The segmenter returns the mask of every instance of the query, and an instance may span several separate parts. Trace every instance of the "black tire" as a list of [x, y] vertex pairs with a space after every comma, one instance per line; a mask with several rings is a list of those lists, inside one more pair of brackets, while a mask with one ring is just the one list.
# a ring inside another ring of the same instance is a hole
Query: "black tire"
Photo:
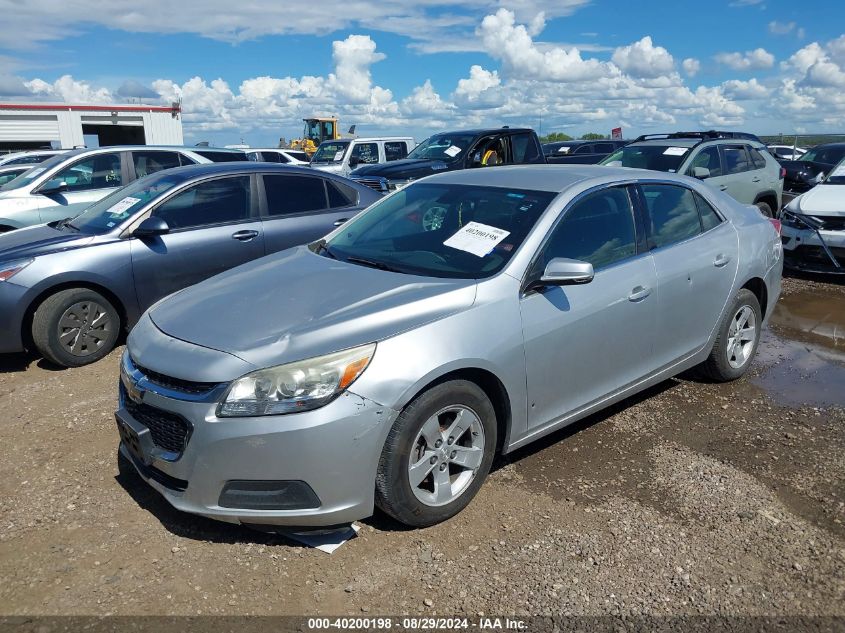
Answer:
[[755, 203], [758, 208], [763, 216], [770, 218], [774, 218], [773, 212], [769, 204], [763, 201]]
[[[415, 527], [426, 527], [446, 520], [454, 516], [469, 504], [485, 480], [493, 460], [497, 444], [497, 422], [494, 407], [482, 389], [474, 383], [464, 380], [452, 380], [435, 386], [419, 395], [401, 412], [390, 431], [381, 454], [376, 479], [376, 504], [381, 510], [403, 524]], [[484, 446], [480, 465], [474, 471], [474, 477], [454, 500], [444, 505], [432, 506], [420, 501], [413, 491], [409, 479], [409, 469], [411, 454], [415, 447], [414, 443], [425, 422], [441, 410], [452, 406], [467, 408], [476, 414], [483, 428]]]
[[[747, 289], [741, 289], [728, 307], [719, 328], [718, 334], [709, 356], [699, 367], [701, 374], [708, 379], [718, 382], [725, 382], [735, 380], [743, 376], [750, 366], [756, 353], [759, 342], [762, 319], [761, 309], [756, 295]], [[733, 366], [728, 357], [729, 351], [728, 346], [731, 340], [731, 327], [735, 318], [745, 305], [753, 311], [755, 320], [755, 331], [753, 343], [750, 353], [741, 366], [737, 367]]]
[[[96, 362], [109, 353], [114, 347], [118, 339], [121, 324], [119, 314], [109, 301], [99, 293], [86, 288], [73, 288], [57, 292], [44, 300], [35, 311], [32, 326], [32, 338], [36, 348], [49, 361], [62, 367], [77, 367]], [[75, 329], [66, 327], [59, 323], [70, 309], [83, 318], [77, 320], [79, 327]]]

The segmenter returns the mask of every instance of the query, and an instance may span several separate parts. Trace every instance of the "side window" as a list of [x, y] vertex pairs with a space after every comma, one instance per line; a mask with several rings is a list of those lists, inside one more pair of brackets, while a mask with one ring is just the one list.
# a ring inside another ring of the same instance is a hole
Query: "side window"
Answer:
[[175, 195], [162, 203], [154, 210], [153, 215], [164, 219], [171, 229], [181, 229], [247, 220], [250, 215], [250, 176], [235, 176], [201, 182]]
[[79, 161], [55, 175], [50, 181], [63, 181], [67, 183], [68, 191], [78, 191], [99, 189], [120, 186], [122, 183], [120, 157], [116, 154], [99, 154]]
[[331, 180], [325, 180], [328, 193], [329, 208], [339, 208], [357, 204], [359, 199], [358, 192], [351, 187]]
[[176, 152], [156, 151], [139, 151], [131, 153], [137, 179], [159, 171], [180, 166], [180, 157]]
[[751, 161], [754, 169], [762, 169], [766, 167], [766, 160], [762, 153], [753, 147], [749, 147], [748, 150]]
[[594, 146], [594, 153], [609, 154], [615, 150], [615, 146], [610, 143], [599, 143]]
[[405, 158], [408, 152], [406, 142], [402, 141], [403, 142], [385, 142], [384, 146], [386, 161], [388, 162]]
[[534, 162], [539, 158], [542, 153], [540, 148], [538, 148], [536, 143], [532, 134], [527, 133], [523, 134], [514, 134], [511, 138], [513, 150], [514, 163], [523, 163]]
[[700, 215], [702, 228], [705, 232], [719, 225], [723, 221], [710, 204], [699, 194], [695, 191], [694, 195]]
[[741, 173], [753, 168], [749, 160], [745, 147], [741, 145], [726, 145], [722, 147], [725, 160], [725, 169], [727, 174]]
[[287, 158], [283, 155], [279, 153], [275, 152], [262, 152], [261, 154], [264, 162], [284, 163], [288, 162]]
[[593, 153], [593, 145], [581, 145], [580, 147], [576, 148], [573, 154], [589, 154]]
[[651, 228], [651, 237], [655, 247], [667, 246], [684, 240], [701, 233], [701, 224], [693, 192], [683, 187], [669, 185], [643, 184], [642, 189], [649, 212]]
[[360, 164], [374, 164], [379, 162], [379, 155], [377, 143], [363, 143], [359, 144], [355, 144], [350, 157], [358, 157]]
[[266, 196], [268, 215], [272, 217], [282, 216], [323, 210], [327, 208], [326, 190], [323, 179], [316, 177], [293, 175], [264, 175], [263, 179]]
[[615, 187], [598, 191], [580, 200], [565, 212], [564, 217], [553, 230], [548, 242], [543, 251], [542, 266], [545, 267], [551, 259], [558, 257], [570, 258], [590, 262], [597, 269], [601, 268], [630, 257], [636, 253], [636, 237], [632, 207], [626, 188]]
[[192, 165], [197, 164], [196, 161], [189, 157], [183, 154], [179, 154], [179, 158], [181, 166]]
[[723, 176], [722, 172], [721, 163], [719, 155], [719, 151], [717, 146], [710, 146], [702, 149], [699, 152], [693, 159], [689, 167], [686, 172], [686, 175], [692, 176], [695, 167], [702, 167], [710, 170], [710, 177]]
[[494, 136], [484, 138], [477, 143], [475, 148], [472, 152], [472, 165], [484, 167], [495, 166], [503, 164], [507, 161], [506, 146], [505, 139], [501, 136]]

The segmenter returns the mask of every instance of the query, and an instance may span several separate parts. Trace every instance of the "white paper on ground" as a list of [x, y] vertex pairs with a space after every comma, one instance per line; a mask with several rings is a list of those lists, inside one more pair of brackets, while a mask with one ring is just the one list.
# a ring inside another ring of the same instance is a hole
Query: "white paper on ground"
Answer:
[[685, 154], [688, 150], [688, 148], [680, 147], [669, 147], [662, 153], [665, 155], [680, 156]]
[[511, 232], [477, 222], [470, 222], [460, 229], [443, 243], [444, 245], [473, 254], [479, 257], [483, 257], [490, 253], [496, 245], [508, 236]]
[[129, 197], [125, 197], [112, 206], [109, 210], [109, 213], [114, 216], [120, 215], [137, 203], [141, 201], [141, 198]]
[[334, 552], [345, 543], [355, 537], [361, 527], [353, 523], [347, 527], [324, 531], [322, 530], [296, 532], [280, 528], [279, 533], [308, 546], [330, 554]]
[[454, 157], [462, 151], [460, 147], [453, 145], [443, 151], [445, 152], [444, 153], [451, 157]]

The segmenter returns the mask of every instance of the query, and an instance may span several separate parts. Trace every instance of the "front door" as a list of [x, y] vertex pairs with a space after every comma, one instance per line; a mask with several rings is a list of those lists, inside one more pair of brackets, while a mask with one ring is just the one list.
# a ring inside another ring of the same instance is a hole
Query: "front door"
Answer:
[[250, 176], [240, 175], [207, 180], [190, 186], [175, 194], [157, 206], [151, 215], [165, 219], [171, 231], [164, 235], [147, 238], [132, 238], [132, 262], [136, 291], [142, 311], [158, 299], [224, 271], [264, 255], [264, 242], [263, 227], [252, 201]]
[[527, 374], [529, 425], [541, 426], [592, 403], [638, 380], [653, 369], [652, 350], [657, 300], [657, 279], [651, 255], [638, 246], [631, 198], [627, 187], [609, 187], [590, 194], [573, 204], [550, 234], [533, 267], [529, 277], [536, 278], [552, 258], [563, 257], [593, 263], [595, 276], [591, 282], [581, 285], [553, 287], [524, 295], [521, 306]]

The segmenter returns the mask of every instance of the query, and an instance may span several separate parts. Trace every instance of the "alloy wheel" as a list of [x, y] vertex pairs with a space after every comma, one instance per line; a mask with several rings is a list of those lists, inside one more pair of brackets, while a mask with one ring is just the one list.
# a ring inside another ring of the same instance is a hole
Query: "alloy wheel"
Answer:
[[728, 361], [731, 367], [738, 369], [744, 366], [750, 358], [753, 352], [756, 340], [756, 316], [753, 309], [747, 305], [742, 305], [734, 315], [729, 329], [726, 350]]

